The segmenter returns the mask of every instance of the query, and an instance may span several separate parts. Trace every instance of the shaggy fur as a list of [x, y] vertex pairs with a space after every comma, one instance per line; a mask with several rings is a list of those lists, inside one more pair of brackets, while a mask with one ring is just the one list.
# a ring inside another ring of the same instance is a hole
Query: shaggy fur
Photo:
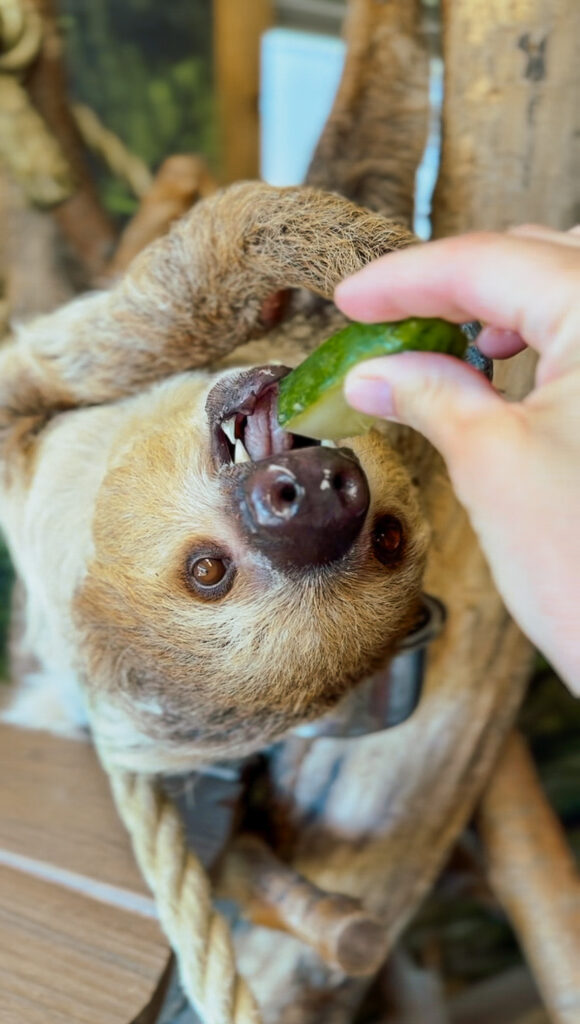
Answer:
[[[73, 694], [80, 724], [85, 714], [109, 760], [123, 767], [151, 772], [180, 770], [210, 759], [234, 756], [263, 746], [299, 722], [318, 715], [387, 657], [410, 623], [417, 605], [428, 536], [412, 485], [394, 450], [377, 434], [349, 441], [366, 472], [372, 500], [362, 533], [342, 560], [299, 573], [276, 568], [255, 550], [239, 529], [227, 468], [219, 470], [212, 461], [205, 401], [217, 379], [231, 380], [236, 371], [219, 367], [218, 360], [261, 333], [272, 294], [286, 288], [305, 288], [328, 300], [337, 281], [379, 254], [412, 240], [405, 230], [338, 197], [311, 189], [276, 189], [260, 184], [237, 185], [199, 204], [166, 237], [144, 250], [115, 289], [83, 298], [25, 328], [0, 355], [1, 522], [26, 593], [26, 644], [38, 663], [33, 685]], [[237, 568], [233, 589], [220, 601], [203, 601], [184, 583], [184, 566], [193, 551], [208, 544], [226, 552]], [[389, 513], [401, 519], [407, 541], [400, 563], [387, 568], [374, 557], [370, 538], [376, 517]], [[37, 725], [25, 689], [8, 715]], [[270, 359], [280, 358], [276, 342], [285, 331], [267, 336]], [[310, 345], [318, 340], [315, 315], [306, 332]], [[239, 359], [246, 366], [251, 347]]]

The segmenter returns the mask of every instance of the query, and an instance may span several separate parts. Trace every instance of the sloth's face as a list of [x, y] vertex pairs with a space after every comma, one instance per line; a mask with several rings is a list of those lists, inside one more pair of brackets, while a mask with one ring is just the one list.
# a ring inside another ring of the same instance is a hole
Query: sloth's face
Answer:
[[297, 724], [323, 714], [348, 689], [381, 664], [412, 623], [418, 604], [428, 535], [407, 473], [385, 441], [375, 433], [347, 441], [344, 448], [322, 446], [282, 431], [276, 424], [277, 380], [286, 371], [274, 366], [213, 376], [191, 375], [162, 385], [136, 406], [100, 491], [94, 518], [95, 553], [74, 609], [82, 634], [81, 667], [100, 740], [109, 757], [127, 768], [156, 771], [181, 770], [211, 759], [233, 757], [263, 746]]

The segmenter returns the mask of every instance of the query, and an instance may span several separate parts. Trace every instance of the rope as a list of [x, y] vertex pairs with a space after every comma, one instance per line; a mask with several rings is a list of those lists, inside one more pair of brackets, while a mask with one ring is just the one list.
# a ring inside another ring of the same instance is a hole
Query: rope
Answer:
[[130, 834], [137, 862], [156, 900], [161, 924], [177, 956], [183, 988], [191, 1003], [205, 1024], [261, 1024], [261, 1017], [253, 996], [246, 982], [237, 972], [231, 934], [226, 920], [213, 907], [211, 887], [207, 873], [194, 853], [188, 849], [179, 815], [172, 803], [149, 776], [119, 771], [105, 764], [118, 811]]
[[0, 71], [15, 73], [25, 71], [38, 54], [41, 46], [43, 30], [41, 18], [35, 9], [29, 5], [24, 6], [21, 0], [0, 0], [0, 67]]
[[[40, 15], [27, 0], [0, 0], [0, 154], [31, 200], [41, 206], [56, 205], [70, 196], [74, 189], [71, 172], [58, 143], [31, 102], [19, 79], [39, 54], [43, 37], [43, 24]], [[120, 139], [103, 125], [96, 114], [87, 106], [75, 105], [72, 111], [84, 142], [102, 157], [112, 172], [127, 183], [138, 198], [142, 198], [151, 187], [152, 177], [144, 161], [130, 152]]]
[[42, 207], [57, 205], [68, 198], [74, 190], [74, 183], [70, 169], [59, 144], [30, 100], [19, 79], [38, 55], [42, 43], [43, 29], [41, 18], [31, 6], [19, 0], [0, 0], [0, 156], [31, 201]]
[[2, 41], [3, 49], [10, 49], [14, 47], [20, 38], [22, 34], [24, 26], [24, 17], [21, 5], [19, 0], [1, 0], [0, 5], [0, 38]]

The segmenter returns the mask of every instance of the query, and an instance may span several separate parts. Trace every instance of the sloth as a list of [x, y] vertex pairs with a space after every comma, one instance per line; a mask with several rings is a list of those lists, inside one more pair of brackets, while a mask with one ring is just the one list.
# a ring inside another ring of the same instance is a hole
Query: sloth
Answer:
[[[277, 426], [277, 382], [342, 319], [330, 301], [337, 281], [379, 255], [413, 240], [405, 229], [338, 196], [307, 188], [282, 188], [242, 183], [199, 203], [163, 238], [142, 251], [116, 286], [84, 297], [19, 329], [0, 354], [0, 518], [20, 582], [22, 667], [5, 719], [62, 731], [89, 727], [108, 762], [128, 770], [163, 773], [248, 754], [328, 710], [352, 687], [387, 661], [417, 616], [429, 534], [415, 487], [394, 447], [377, 432], [331, 445], [292, 435]], [[293, 316], [280, 324], [281, 295], [294, 295]]]

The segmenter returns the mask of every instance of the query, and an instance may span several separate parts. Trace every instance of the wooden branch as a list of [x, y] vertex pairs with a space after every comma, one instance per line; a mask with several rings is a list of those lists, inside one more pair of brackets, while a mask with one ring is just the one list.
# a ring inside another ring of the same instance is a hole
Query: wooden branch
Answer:
[[250, 3], [241, 3], [237, 0], [213, 0], [215, 78], [220, 119], [223, 177], [226, 182], [259, 177], [259, 80], [261, 35], [272, 23], [272, 0], [254, 0]]
[[557, 228], [570, 228], [578, 219], [580, 164], [580, 107], [577, 101], [580, 90], [580, 64], [577, 51], [580, 34], [580, 6], [576, 0], [562, 0], [557, 4], [544, 0], [443, 0], [444, 30], [445, 88], [441, 171], [435, 197], [434, 234], [441, 236], [476, 228], [499, 229], [534, 218]]
[[44, 36], [41, 52], [27, 80], [28, 91], [35, 105], [57, 140], [72, 172], [76, 185], [75, 194], [55, 208], [54, 215], [78, 262], [88, 285], [92, 284], [102, 271], [115, 242], [116, 232], [101, 204], [85, 158], [85, 148], [68, 102], [66, 78], [62, 58], [62, 42], [57, 25], [57, 13], [54, 0], [30, 0], [43, 18]]
[[358, 900], [334, 893], [325, 892], [280, 861], [258, 837], [242, 836], [226, 854], [219, 880], [219, 894], [237, 901], [244, 915], [255, 924], [288, 932], [315, 950], [328, 965], [352, 976], [367, 976], [375, 973], [386, 957], [386, 936], [381, 923], [364, 909]]
[[510, 917], [530, 963], [554, 1024], [576, 1024], [580, 1018], [580, 877], [560, 823], [546, 800], [526, 745], [520, 735], [512, 734], [483, 798], [479, 818], [482, 837], [487, 852], [491, 884]]
[[[433, 230], [436, 237], [472, 230], [494, 230], [531, 220], [565, 230], [577, 222], [580, 203], [580, 107], [575, 100], [580, 92], [580, 63], [577, 59], [577, 41], [580, 36], [580, 5], [574, 0], [563, 0], [556, 6], [547, 0], [443, 0], [443, 42], [445, 69], [441, 167], [433, 204]], [[497, 365], [494, 382], [500, 391], [507, 390], [512, 398], [523, 397], [532, 386], [536, 359], [529, 349], [514, 360]]]
[[92, 152], [98, 155], [113, 175], [127, 184], [132, 191], [139, 199], [143, 198], [152, 186], [153, 178], [148, 166], [142, 158], [130, 150], [116, 133], [107, 128], [93, 109], [85, 104], [74, 103], [70, 108], [84, 143]]

